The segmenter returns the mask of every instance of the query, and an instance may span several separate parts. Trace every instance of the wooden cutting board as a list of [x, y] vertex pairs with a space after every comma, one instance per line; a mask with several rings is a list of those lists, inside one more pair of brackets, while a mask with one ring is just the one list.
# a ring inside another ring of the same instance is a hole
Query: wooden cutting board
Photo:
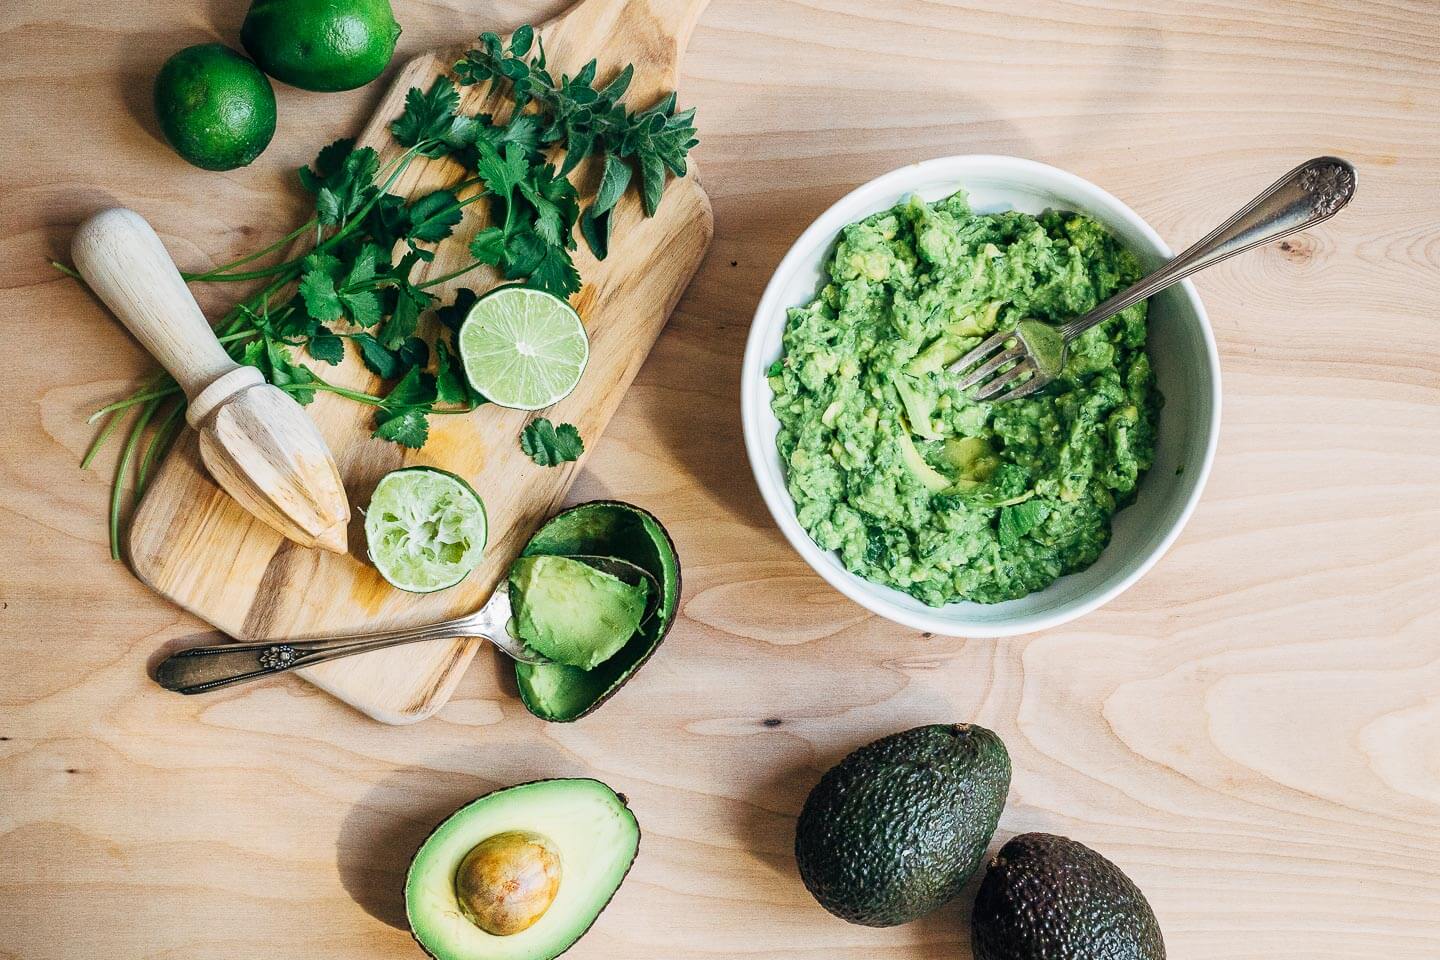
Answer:
[[[299, 548], [250, 516], [211, 482], [200, 463], [193, 433], [188, 432], [160, 468], [133, 519], [127, 545], [129, 563], [142, 582], [236, 638], [303, 637], [440, 621], [475, 609], [488, 598], [531, 533], [558, 508], [583, 461], [554, 468], [537, 467], [520, 449], [517, 436], [535, 415], [576, 424], [591, 451], [704, 255], [712, 234], [711, 208], [692, 167], [687, 177], [670, 181], [656, 216], [646, 219], [633, 189], [615, 209], [611, 254], [598, 263], [581, 243], [575, 259], [585, 285], [572, 299], [592, 340], [589, 364], [575, 392], [553, 407], [535, 414], [486, 406], [466, 416], [433, 416], [429, 442], [417, 452], [371, 438], [372, 410], [328, 393], [308, 407], [337, 459], [352, 503], [348, 555]], [[458, 587], [428, 595], [412, 595], [390, 587], [364, 559], [363, 508], [381, 476], [408, 465], [436, 465], [467, 478], [486, 501], [491, 535], [482, 566]], [[589, 58], [599, 58], [602, 82], [631, 62], [636, 72], [625, 103], [645, 107], [677, 86], [678, 61], [707, 0], [587, 0], [540, 28], [551, 72], [575, 74]], [[402, 725], [425, 718], [444, 705], [483, 640], [459, 639], [384, 650], [299, 671], [306, 679], [382, 722]], [[383, 163], [402, 151], [387, 132], [410, 87], [428, 88], [468, 48], [467, 44], [417, 57], [403, 68], [358, 142], [378, 149]], [[410, 197], [456, 183], [466, 174], [455, 162], [419, 158], [392, 190]], [[455, 235], [441, 244], [420, 276], [445, 274], [469, 262], [468, 240], [486, 221], [477, 203]], [[338, 368], [324, 368], [326, 380], [372, 391], [379, 382], [352, 353]], [[509, 102], [483, 85], [461, 88], [463, 111], [508, 114]], [[454, 284], [483, 288], [499, 281], [475, 272], [434, 290], [448, 303]], [[584, 195], [593, 192], [595, 171], [582, 166], [577, 176]]]

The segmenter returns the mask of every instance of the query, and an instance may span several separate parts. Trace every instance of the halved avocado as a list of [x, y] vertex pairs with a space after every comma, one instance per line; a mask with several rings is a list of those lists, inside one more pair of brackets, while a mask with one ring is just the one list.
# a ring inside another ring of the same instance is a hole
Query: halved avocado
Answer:
[[[640, 829], [624, 798], [594, 779], [554, 779], [537, 781], [499, 790], [467, 804], [440, 824], [416, 853], [407, 875], [405, 893], [407, 917], [415, 940], [435, 960], [549, 960], [562, 954], [587, 932], [621, 885], [638, 851]], [[560, 879], [548, 907], [529, 926], [504, 936], [488, 933], [472, 919], [457, 892], [458, 875], [472, 850], [507, 834], [539, 839], [559, 855]]]
[[654, 516], [640, 507], [617, 501], [592, 501], [563, 511], [545, 524], [525, 547], [520, 556], [554, 555], [559, 556], [591, 555], [616, 557], [640, 566], [654, 576], [661, 589], [656, 612], [618, 653], [588, 671], [565, 665], [516, 663], [516, 676], [522, 703], [533, 714], [548, 721], [570, 722], [589, 714], [627, 682], [655, 651], [674, 623], [680, 594], [681, 576], [679, 556], [666, 530]]

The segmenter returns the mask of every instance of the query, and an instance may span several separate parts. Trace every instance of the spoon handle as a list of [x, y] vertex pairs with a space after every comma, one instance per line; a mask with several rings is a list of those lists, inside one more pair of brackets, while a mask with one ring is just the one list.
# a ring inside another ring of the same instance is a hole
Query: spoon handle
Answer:
[[1324, 156], [1309, 160], [1290, 171], [1209, 234], [1129, 288], [1109, 298], [1090, 311], [1059, 328], [1065, 342], [1124, 309], [1197, 272], [1244, 251], [1316, 225], [1332, 217], [1352, 199], [1356, 184], [1356, 171], [1346, 160]]
[[478, 613], [436, 624], [406, 627], [363, 634], [297, 640], [232, 643], [187, 648], [174, 653], [157, 666], [155, 679], [164, 688], [185, 694], [197, 694], [333, 660], [410, 643], [465, 637], [483, 637], [514, 659], [530, 662], [545, 662], [510, 635], [506, 627], [512, 613], [508, 590], [501, 587]]

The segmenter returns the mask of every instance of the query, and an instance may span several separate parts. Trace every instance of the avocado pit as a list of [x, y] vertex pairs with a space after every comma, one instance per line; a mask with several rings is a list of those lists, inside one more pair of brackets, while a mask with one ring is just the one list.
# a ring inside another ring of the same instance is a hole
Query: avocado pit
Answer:
[[558, 851], [547, 838], [529, 831], [507, 831], [489, 837], [470, 850], [461, 861], [455, 876], [455, 891], [462, 913], [479, 928], [495, 936], [510, 936], [528, 929], [541, 919], [556, 899], [562, 878], [562, 865]]

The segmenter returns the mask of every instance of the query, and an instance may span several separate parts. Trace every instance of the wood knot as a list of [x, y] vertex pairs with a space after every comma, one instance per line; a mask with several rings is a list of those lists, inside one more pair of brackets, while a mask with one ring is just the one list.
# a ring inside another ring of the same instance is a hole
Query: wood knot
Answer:
[[1313, 238], [1304, 234], [1298, 234], [1278, 242], [1279, 251], [1292, 263], [1303, 264], [1311, 260], [1316, 253], [1316, 246]]

